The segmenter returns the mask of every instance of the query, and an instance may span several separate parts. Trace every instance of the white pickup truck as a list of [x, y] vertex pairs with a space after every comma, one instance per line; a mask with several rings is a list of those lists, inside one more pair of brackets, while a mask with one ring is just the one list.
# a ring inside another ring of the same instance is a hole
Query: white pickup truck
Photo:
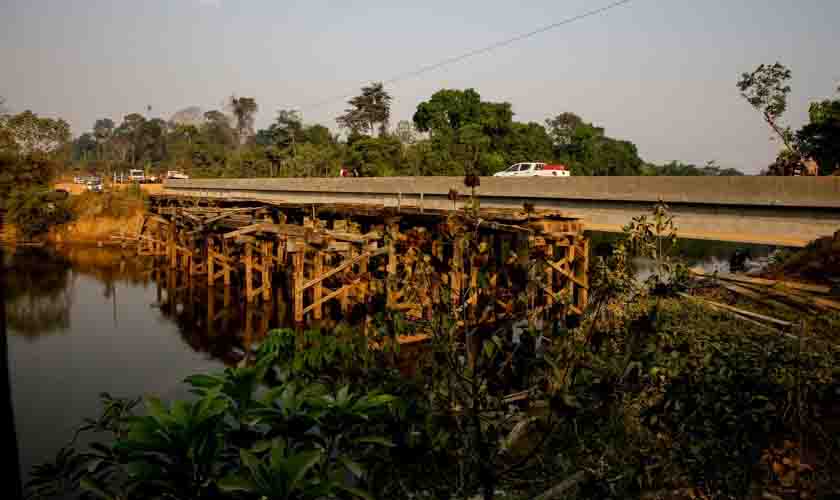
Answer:
[[567, 167], [563, 165], [554, 165], [537, 162], [526, 162], [512, 165], [508, 169], [495, 173], [494, 176], [505, 177], [568, 177], [571, 175]]
[[144, 183], [146, 182], [146, 178], [144, 170], [138, 169], [130, 169], [129, 172], [128, 178], [130, 182]]

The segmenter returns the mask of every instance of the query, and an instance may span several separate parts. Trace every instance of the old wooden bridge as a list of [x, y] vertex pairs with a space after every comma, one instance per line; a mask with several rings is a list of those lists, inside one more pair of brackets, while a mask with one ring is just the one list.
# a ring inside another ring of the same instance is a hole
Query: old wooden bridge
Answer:
[[323, 205], [261, 202], [249, 199], [220, 199], [160, 195], [153, 196], [139, 234], [121, 237], [126, 244], [136, 243], [138, 254], [154, 257], [184, 286], [232, 287], [248, 303], [271, 300], [276, 293], [292, 304], [294, 322], [348, 313], [353, 307], [365, 307], [368, 311], [400, 313], [413, 320], [431, 319], [438, 312], [475, 325], [523, 317], [533, 319], [581, 314], [588, 300], [588, 243], [580, 221], [556, 211], [481, 210], [460, 206], [449, 210], [342, 205]]

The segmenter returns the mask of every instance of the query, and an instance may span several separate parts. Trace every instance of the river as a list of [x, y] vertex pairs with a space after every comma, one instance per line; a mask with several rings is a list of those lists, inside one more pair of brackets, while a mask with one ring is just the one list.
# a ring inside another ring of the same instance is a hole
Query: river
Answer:
[[[187, 395], [182, 380], [193, 373], [217, 370], [236, 363], [246, 355], [245, 346], [262, 337], [269, 329], [288, 324], [288, 307], [281, 302], [247, 308], [222, 290], [208, 291], [205, 287], [166, 286], [153, 263], [114, 249], [76, 248], [71, 250], [19, 249], [13, 254], [8, 250], [3, 263], [8, 284], [3, 292], [6, 304], [8, 336], [8, 364], [11, 394], [2, 396], [11, 400], [22, 482], [27, 480], [31, 466], [52, 458], [60, 447], [66, 444], [84, 418], [98, 416], [100, 392], [123, 397], [151, 394], [167, 399]], [[729, 257], [740, 245], [715, 242], [683, 242], [682, 251], [688, 263], [712, 270], [727, 271]], [[760, 261], [772, 251], [771, 247], [750, 247], [752, 257]], [[612, 237], [593, 237], [593, 251], [604, 251]], [[636, 262], [642, 276], [648, 263]], [[335, 325], [328, 319], [321, 327], [329, 329]]]

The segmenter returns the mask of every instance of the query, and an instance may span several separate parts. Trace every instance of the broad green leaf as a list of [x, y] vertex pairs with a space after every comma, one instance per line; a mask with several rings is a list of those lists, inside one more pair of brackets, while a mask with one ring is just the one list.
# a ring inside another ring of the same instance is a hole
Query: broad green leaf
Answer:
[[252, 476], [256, 479], [260, 473], [261, 461], [253, 454], [247, 450], [241, 448], [240, 452], [240, 456], [243, 463], [251, 472]]
[[308, 471], [318, 463], [322, 455], [322, 450], [314, 450], [312, 451], [303, 452], [290, 457], [287, 461], [287, 468], [289, 475], [291, 489], [305, 476]]
[[159, 424], [164, 425], [171, 421], [171, 416], [159, 398], [152, 396], [146, 396], [144, 400], [150, 416], [156, 420]]
[[84, 491], [88, 491], [97, 497], [106, 500], [116, 500], [116, 497], [107, 491], [102, 484], [99, 483], [94, 479], [90, 477], [84, 477], [80, 482], [80, 486]]
[[281, 470], [283, 465], [285, 461], [285, 447], [282, 438], [276, 438], [274, 445], [272, 447], [270, 453], [270, 464], [273, 471], [277, 471]]
[[365, 436], [353, 440], [352, 442], [357, 443], [376, 444], [387, 447], [395, 447], [395, 444], [390, 440], [384, 437], [380, 436]]
[[355, 477], [360, 478], [364, 476], [365, 472], [364, 468], [358, 463], [348, 458], [344, 457], [340, 457], [339, 460]]
[[177, 400], [173, 403], [171, 412], [173, 417], [174, 417], [180, 422], [186, 422], [189, 418], [193, 406], [185, 401]]
[[349, 487], [338, 484], [337, 483], [336, 488], [341, 490], [357, 498], [360, 498], [366, 500], [375, 500], [371, 494], [366, 491], [357, 488]]
[[217, 376], [199, 374], [190, 376], [185, 379], [185, 383], [193, 386], [199, 388], [209, 388], [217, 386], [223, 384], [224, 380]]
[[250, 492], [255, 492], [256, 488], [253, 481], [240, 475], [229, 475], [219, 480], [218, 485], [222, 491], [231, 492], [237, 491]]
[[336, 398], [336, 403], [341, 405], [345, 404], [349, 396], [349, 386], [343, 386], [338, 392]]

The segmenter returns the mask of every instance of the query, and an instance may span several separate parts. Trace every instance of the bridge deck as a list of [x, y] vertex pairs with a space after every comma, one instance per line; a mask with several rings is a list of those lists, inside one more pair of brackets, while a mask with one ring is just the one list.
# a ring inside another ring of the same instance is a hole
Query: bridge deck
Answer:
[[[557, 210], [569, 216], [582, 218], [589, 230], [618, 231], [634, 217], [649, 212], [652, 205], [660, 200], [670, 204], [682, 237], [740, 242], [802, 246], [819, 237], [829, 235], [840, 229], [840, 177], [573, 177], [565, 178], [483, 178], [477, 191], [482, 207], [519, 211], [527, 204], [537, 209]], [[366, 205], [372, 208], [391, 207], [400, 210], [449, 210], [467, 203], [469, 189], [464, 186], [461, 177], [394, 177], [386, 178], [193, 179], [166, 181], [164, 193], [203, 198], [246, 199], [273, 203]], [[461, 194], [455, 202], [451, 200], [453, 191]]]

